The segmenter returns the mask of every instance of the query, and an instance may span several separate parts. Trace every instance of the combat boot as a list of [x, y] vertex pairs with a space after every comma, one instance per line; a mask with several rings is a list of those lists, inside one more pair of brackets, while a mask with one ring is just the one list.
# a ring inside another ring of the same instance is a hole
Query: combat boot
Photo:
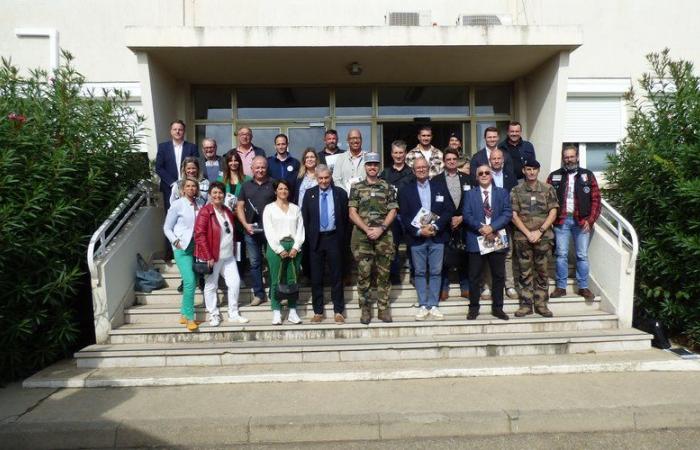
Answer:
[[535, 312], [540, 315], [548, 318], [553, 316], [553, 313], [549, 309], [546, 302], [542, 302], [535, 305]]
[[361, 313], [361, 317], [360, 319], [361, 323], [366, 325], [370, 323], [371, 319], [371, 306], [370, 302], [365, 299], [363, 299], [360, 303]]
[[386, 309], [382, 309], [378, 310], [378, 313], [377, 318], [382, 321], [386, 323], [390, 323], [393, 322], [390, 310], [389, 308], [384, 308]]
[[533, 309], [531, 304], [525, 304], [523, 303], [518, 310], [514, 313], [515, 317], [522, 317], [528, 315], [533, 314]]

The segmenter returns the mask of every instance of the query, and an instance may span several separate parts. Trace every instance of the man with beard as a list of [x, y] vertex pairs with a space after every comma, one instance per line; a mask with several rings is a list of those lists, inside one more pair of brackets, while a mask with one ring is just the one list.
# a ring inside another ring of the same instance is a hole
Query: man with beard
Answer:
[[430, 178], [431, 178], [441, 173], [444, 169], [443, 152], [431, 144], [433, 136], [431, 127], [427, 125], [424, 125], [420, 127], [417, 138], [418, 138], [418, 145], [407, 153], [406, 158], [406, 164], [411, 168], [413, 168], [413, 164], [416, 159], [423, 157], [428, 161], [430, 168]]
[[326, 164], [330, 169], [332, 173], [334, 164], [329, 164], [325, 157], [329, 156], [338, 155], [344, 153], [344, 150], [340, 149], [337, 145], [338, 141], [338, 136], [337, 131], [333, 129], [330, 129], [325, 132], [324, 137], [324, 148], [317, 153], [318, 159], [318, 164]]
[[522, 139], [522, 126], [518, 121], [513, 121], [509, 123], [507, 131], [507, 138], [498, 145], [513, 161], [513, 171], [519, 180], [523, 178], [522, 168], [525, 161], [536, 159], [534, 146], [528, 141]]
[[563, 167], [551, 173], [546, 181], [556, 189], [559, 203], [561, 207], [554, 227], [556, 248], [556, 287], [550, 295], [551, 299], [566, 296], [566, 286], [568, 274], [568, 253], [570, 236], [574, 240], [576, 259], [576, 276], [579, 295], [590, 301], [594, 300], [594, 295], [588, 287], [589, 266], [587, 253], [593, 226], [600, 214], [601, 208], [601, 197], [599, 188], [594, 174], [589, 170], [579, 167], [579, 159], [578, 148], [573, 145], [566, 145], [562, 152], [562, 161]]

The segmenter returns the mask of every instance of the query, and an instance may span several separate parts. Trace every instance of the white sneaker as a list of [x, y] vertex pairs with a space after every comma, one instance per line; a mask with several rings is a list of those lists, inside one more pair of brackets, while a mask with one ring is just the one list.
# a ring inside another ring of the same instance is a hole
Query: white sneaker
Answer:
[[287, 320], [291, 323], [294, 324], [299, 324], [302, 322], [297, 313], [296, 309], [290, 309], [289, 312]]
[[422, 321], [426, 320], [430, 313], [430, 312], [426, 307], [422, 306], [419, 310], [417, 314], [415, 316], [415, 320], [418, 321]]
[[214, 314], [213, 316], [212, 314], [209, 324], [213, 327], [217, 327], [219, 326], [221, 322], [221, 318], [220, 315], [216, 314]]
[[275, 325], [280, 325], [282, 324], [281, 313], [279, 310], [273, 310], [273, 315], [272, 324]]
[[249, 319], [243, 317], [236, 313], [235, 315], [229, 314], [228, 321], [233, 323], [244, 324], [249, 322]]
[[435, 319], [436, 320], [444, 320], [444, 316], [443, 313], [440, 312], [438, 308], [434, 306], [434, 307], [431, 308], [429, 312], [431, 317]]
[[487, 300], [491, 300], [491, 292], [489, 288], [487, 287], [485, 287], [481, 292], [481, 299]]

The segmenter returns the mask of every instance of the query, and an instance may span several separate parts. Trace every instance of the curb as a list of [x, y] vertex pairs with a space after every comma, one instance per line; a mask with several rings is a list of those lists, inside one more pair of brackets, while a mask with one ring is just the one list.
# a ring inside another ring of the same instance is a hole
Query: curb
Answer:
[[153, 446], [223, 446], [221, 445], [308, 442], [310, 436], [316, 442], [380, 441], [393, 439], [507, 435], [534, 433], [554, 433], [651, 430], [673, 428], [697, 428], [700, 423], [700, 405], [670, 404], [649, 408], [629, 407], [547, 410], [517, 410], [434, 413], [388, 413], [357, 415], [290, 416], [210, 418], [203, 421], [201, 417], [160, 420], [110, 422], [97, 420], [88, 422], [17, 422], [0, 425], [0, 447], [11, 449], [115, 448]]

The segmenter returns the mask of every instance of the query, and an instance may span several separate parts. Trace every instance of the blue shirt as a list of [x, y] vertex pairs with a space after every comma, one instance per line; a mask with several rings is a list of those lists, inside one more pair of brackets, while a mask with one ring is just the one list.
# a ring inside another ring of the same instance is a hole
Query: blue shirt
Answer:
[[335, 215], [333, 193], [331, 187], [325, 190], [325, 191], [319, 188], [319, 219], [321, 216], [321, 206], [324, 195], [326, 193], [327, 201], [328, 221], [328, 225], [325, 229], [320, 225], [320, 231], [323, 232], [332, 231], [336, 229], [335, 222]]
[[[425, 182], [421, 183], [420, 181], [416, 181], [418, 193], [421, 203], [422, 207], [428, 211], [432, 210], [431, 209], [431, 196], [430, 181], [426, 180]], [[417, 232], [417, 236], [420, 236], [420, 228]]]

